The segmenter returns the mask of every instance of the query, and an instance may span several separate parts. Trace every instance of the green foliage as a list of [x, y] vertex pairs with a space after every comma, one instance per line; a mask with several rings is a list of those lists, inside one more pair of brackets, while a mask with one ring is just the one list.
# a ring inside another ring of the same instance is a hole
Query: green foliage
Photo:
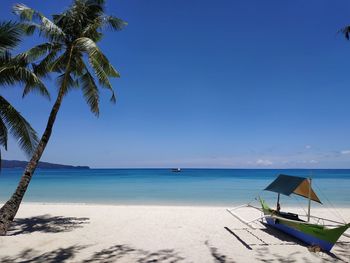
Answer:
[[5, 52], [9, 49], [13, 48], [19, 43], [22, 32], [22, 28], [18, 23], [14, 23], [14, 22], [9, 21], [7, 22], [0, 22], [0, 54]]
[[[23, 96], [24, 95], [31, 91], [37, 91], [49, 98], [49, 93], [41, 81], [33, 72], [30, 68], [30, 64], [32, 55], [24, 53], [13, 56], [11, 55], [10, 50], [20, 42], [22, 33], [24, 32], [24, 27], [22, 24], [11, 22], [0, 22], [0, 86], [17, 84], [18, 82], [24, 86]], [[17, 140], [19, 145], [26, 154], [30, 155], [34, 150], [38, 142], [38, 138], [36, 133], [30, 125], [21, 115], [4, 97], [0, 96], [0, 146], [4, 147], [7, 151], [7, 142], [9, 132]], [[0, 164], [1, 162], [1, 151], [0, 153]]]
[[30, 155], [34, 150], [38, 142], [38, 138], [35, 131], [25, 119], [21, 115], [7, 100], [0, 96], [0, 143], [7, 151], [7, 136], [8, 132], [11, 133], [18, 142], [19, 146], [24, 150], [26, 154]]
[[0, 85], [12, 85], [16, 83], [20, 83], [25, 85], [23, 95], [25, 95], [30, 91], [38, 91], [42, 95], [50, 99], [49, 93], [44, 85], [41, 81], [29, 68], [29, 62], [25, 54], [20, 54], [16, 56], [12, 57], [10, 53], [7, 51], [1, 54], [0, 55]]
[[41, 13], [22, 4], [18, 4], [14, 6], [14, 12], [17, 13], [24, 24], [24, 32], [31, 34], [35, 31], [46, 38], [48, 42], [37, 46], [29, 50], [25, 54], [27, 59], [35, 62], [33, 68], [37, 76], [45, 77], [51, 72], [59, 73], [56, 82], [61, 90], [66, 93], [73, 88], [81, 88], [85, 99], [91, 110], [95, 115], [99, 115], [99, 92], [98, 87], [106, 88], [112, 93], [110, 101], [115, 102], [116, 99], [114, 91], [110, 82], [110, 78], [116, 78], [120, 77], [119, 73], [116, 71], [102, 51], [98, 48], [97, 44], [102, 38], [102, 31], [106, 29], [115, 30], [119, 31], [127, 25], [123, 20], [114, 16], [109, 16], [104, 13], [104, 1], [100, 0], [75, 0], [67, 10], [59, 14], [52, 15], [54, 19], [50, 20]]
[[[7, 22], [0, 23], [0, 85], [12, 85], [18, 82], [24, 86], [23, 97], [30, 92], [36, 91], [49, 99], [49, 93], [39, 77], [49, 77], [51, 72], [58, 73], [56, 82], [61, 90], [66, 93], [73, 88], [81, 88], [83, 96], [93, 113], [97, 116], [99, 115], [99, 87], [105, 88], [111, 91], [111, 101], [116, 102], [115, 94], [109, 79], [121, 77], [97, 45], [103, 36], [102, 31], [106, 29], [119, 31], [128, 24], [116, 16], [109, 16], [104, 13], [104, 0], [75, 0], [69, 8], [62, 13], [53, 15], [53, 20], [49, 19], [39, 12], [23, 4], [14, 5], [14, 12], [20, 17], [21, 23]], [[17, 139], [20, 146], [27, 154], [31, 154], [38, 142], [37, 135], [30, 125], [4, 98], [0, 96], [0, 145], [7, 149], [7, 141], [9, 132]], [[31, 35], [36, 32], [48, 41], [15, 56], [11, 55], [10, 50], [20, 42], [22, 34]]]

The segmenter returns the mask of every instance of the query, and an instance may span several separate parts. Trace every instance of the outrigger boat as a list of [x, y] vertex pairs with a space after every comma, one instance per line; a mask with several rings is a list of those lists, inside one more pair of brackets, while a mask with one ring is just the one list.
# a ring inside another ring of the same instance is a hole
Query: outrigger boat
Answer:
[[[308, 178], [285, 175], [280, 175], [270, 184], [263, 190], [274, 192], [278, 194], [277, 199], [277, 208], [275, 209], [270, 208], [262, 198], [258, 197], [262, 208], [255, 207], [249, 204], [229, 209], [227, 210], [240, 221], [252, 228], [252, 223], [256, 221], [265, 219], [267, 224], [296, 238], [312, 246], [316, 246], [320, 248], [324, 251], [330, 251], [339, 238], [343, 235], [349, 237], [345, 232], [350, 226], [350, 224], [346, 224], [329, 219], [317, 217], [310, 214], [311, 201], [317, 202], [322, 204], [320, 200], [314, 191], [311, 186], [312, 180]], [[288, 196], [295, 194], [304, 197], [308, 199], [308, 211], [305, 220], [300, 218], [302, 215], [280, 211], [280, 195], [282, 194]], [[248, 222], [233, 211], [243, 207], [249, 207], [257, 209], [262, 212], [262, 216]], [[317, 222], [311, 222], [311, 219], [315, 220]]]

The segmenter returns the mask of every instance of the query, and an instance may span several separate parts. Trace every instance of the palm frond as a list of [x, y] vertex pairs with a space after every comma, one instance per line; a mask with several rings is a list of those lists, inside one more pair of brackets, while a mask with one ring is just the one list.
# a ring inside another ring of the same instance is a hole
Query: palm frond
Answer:
[[33, 64], [33, 70], [35, 74], [39, 77], [47, 77], [50, 72], [53, 71], [53, 63], [55, 63], [55, 61], [60, 51], [59, 47], [58, 49], [54, 49], [37, 64]]
[[106, 23], [111, 29], [119, 31], [121, 30], [129, 24], [125, 21], [117, 17], [113, 16], [104, 16], [103, 18], [106, 22]]
[[23, 91], [22, 97], [24, 97], [29, 93], [33, 92], [37, 92], [43, 96], [50, 100], [50, 95], [48, 91], [44, 85], [38, 85], [35, 83], [30, 83], [27, 82]]
[[29, 62], [33, 62], [45, 55], [53, 50], [57, 50], [57, 49], [61, 48], [61, 44], [57, 43], [45, 43], [36, 46], [22, 53], [22, 54], [26, 56], [26, 57]]
[[34, 73], [35, 73], [37, 77], [47, 77], [50, 72], [52, 71], [52, 67], [51, 66], [52, 64], [55, 60], [62, 49], [62, 44], [55, 42], [53, 43], [46, 43], [39, 45], [36, 46], [30, 49], [23, 53], [22, 53], [26, 58], [29, 62], [34, 62], [43, 57], [45, 57], [37, 63], [38, 64], [32, 63]]
[[[81, 2], [86, 9], [85, 12], [87, 15], [93, 19], [102, 14], [103, 14], [105, 7], [105, 1], [103, 0], [84, 0], [82, 1], [75, 1], [75, 6], [76, 4], [76, 3]], [[79, 8], [78, 4], [77, 7]]]
[[65, 37], [66, 37], [64, 31], [63, 33], [62, 29], [55, 25], [52, 21], [47, 18], [43, 16], [42, 15], [41, 20], [40, 31], [49, 39], [53, 41], [58, 40], [64, 41]]
[[47, 38], [52, 41], [64, 41], [66, 37], [62, 29], [49, 19], [36, 10], [32, 9], [27, 6], [23, 4], [16, 4], [13, 8], [15, 14], [19, 15], [22, 21], [23, 21], [27, 24], [27, 28], [26, 33], [32, 33], [35, 28], [42, 34]]
[[34, 23], [35, 24], [33, 24], [29, 22], [25, 22], [27, 23], [22, 23], [21, 26], [25, 35], [29, 36], [33, 35], [35, 31], [38, 27], [38, 25]]
[[99, 115], [99, 93], [98, 88], [93, 77], [88, 70], [87, 68], [85, 74], [82, 75], [79, 81], [80, 82], [83, 93], [83, 95], [92, 112], [97, 116]]
[[20, 24], [13, 22], [10, 21], [6, 22], [0, 22], [0, 52], [4, 52], [6, 50], [14, 48], [19, 42], [21, 39], [22, 29], [20, 25]]
[[63, 89], [65, 95], [70, 89], [79, 87], [79, 85], [78, 81], [74, 79], [70, 73], [71, 72], [65, 72], [57, 77], [56, 82], [57, 82], [57, 86], [61, 88], [59, 89]]
[[74, 76], [75, 77], [79, 77], [86, 73], [85, 72], [86, 66], [81, 53], [77, 50], [75, 50], [72, 55], [73, 59], [71, 61], [70, 66], [70, 70]]
[[104, 70], [105, 74], [109, 77], [120, 77], [120, 75], [114, 68], [110, 63], [106, 56], [103, 54], [94, 41], [89, 38], [85, 37], [80, 37], [82, 38], [79, 38], [75, 41], [77, 48], [81, 50], [82, 52], [86, 52], [88, 55], [89, 59], [91, 59], [95, 60], [95, 63], [99, 63], [100, 67]]
[[16, 140], [17, 140], [20, 147], [25, 153], [29, 155], [33, 153], [39, 141], [37, 135], [35, 131], [25, 119], [21, 115], [7, 100], [0, 96], [0, 115], [3, 122], [7, 127], [9, 132], [13, 135]]
[[31, 21], [35, 19], [35, 18], [38, 19], [40, 18], [39, 12], [23, 4], [16, 4], [13, 6], [13, 10], [15, 14], [19, 15], [20, 19], [23, 21]]
[[91, 39], [96, 42], [98, 42], [102, 37], [102, 33], [98, 31], [103, 25], [103, 23], [100, 17], [97, 17], [83, 29], [82, 33], [82, 37], [86, 37]]
[[66, 53], [68, 52], [65, 52], [62, 54], [53, 61], [50, 65], [50, 71], [51, 71], [55, 72], [60, 73], [64, 72], [67, 66], [67, 65], [69, 54]]
[[110, 90], [112, 94], [111, 98], [111, 102], [116, 103], [116, 97], [114, 91], [108, 77], [120, 77], [119, 73], [115, 70], [106, 57], [100, 50], [95, 43], [95, 42], [88, 38], [83, 37], [76, 40], [76, 44], [77, 48], [81, 50], [82, 52], [86, 52], [89, 58], [89, 62], [94, 71], [95, 75], [99, 82], [101, 86]]
[[94, 71], [95, 75], [98, 80], [98, 81], [101, 86], [102, 87], [108, 89], [112, 94], [110, 100], [112, 103], [116, 103], [116, 96], [113, 88], [109, 80], [108, 76], [102, 68], [101, 68], [99, 63], [94, 59], [90, 59], [89, 61]]
[[128, 23], [119, 18], [112, 16], [102, 15], [97, 17], [84, 28], [82, 34], [83, 37], [87, 37], [91, 39], [96, 42], [97, 42], [101, 39], [102, 35], [102, 34], [99, 30], [106, 28], [119, 31], [123, 29], [127, 24]]
[[31, 71], [28, 68], [14, 65], [7, 65], [3, 66], [0, 66], [0, 85], [12, 85], [17, 82], [26, 84], [23, 95], [24, 96], [30, 91], [37, 91], [46, 98], [50, 99], [50, 95], [48, 91], [45, 86], [37, 76]]
[[94, 71], [95, 75], [99, 82], [103, 87], [111, 88], [112, 87], [109, 80], [108, 76], [101, 66], [101, 65], [98, 60], [97, 60], [94, 58], [89, 58], [89, 62], [91, 66]]

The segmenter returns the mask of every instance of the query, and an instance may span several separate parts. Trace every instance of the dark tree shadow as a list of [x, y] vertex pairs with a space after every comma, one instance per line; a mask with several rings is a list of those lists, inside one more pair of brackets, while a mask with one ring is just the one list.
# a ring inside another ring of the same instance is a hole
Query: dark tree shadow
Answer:
[[159, 250], [154, 252], [144, 250], [131, 247], [127, 245], [116, 245], [108, 248], [95, 253], [89, 258], [81, 262], [84, 263], [101, 262], [107, 263], [116, 262], [121, 258], [128, 255], [128, 256], [132, 255], [136, 259], [132, 262], [142, 263], [161, 262], [170, 262], [177, 263], [185, 259], [179, 256], [174, 250], [170, 249]]
[[15, 219], [7, 235], [16, 235], [37, 232], [51, 233], [68, 232], [74, 230], [74, 229], [83, 227], [83, 224], [89, 223], [89, 218], [65, 217], [59, 216], [41, 215], [43, 216], [38, 216], [27, 218], [19, 218]]
[[65, 262], [72, 259], [78, 251], [84, 248], [86, 248], [82, 246], [71, 246], [66, 248], [62, 248], [41, 254], [40, 254], [36, 251], [32, 249], [29, 249], [25, 250], [16, 256], [14, 257], [6, 257], [0, 258], [0, 262], [5, 263], [12, 263], [16, 262], [27, 263], [52, 263]]
[[173, 249], [162, 249], [164, 250], [159, 250], [155, 252], [148, 252], [143, 256], [137, 260], [138, 263], [142, 263], [161, 262], [170, 262], [174, 263], [183, 261], [185, 259], [184, 258], [179, 256]]
[[350, 262], [350, 243], [348, 242], [339, 242], [334, 246], [332, 250], [337, 256], [339, 258], [344, 262]]
[[[274, 254], [269, 251], [268, 247], [264, 246], [264, 247], [259, 248], [256, 250], [257, 254], [256, 260], [259, 262], [273, 262], [288, 263], [292, 263], [297, 262], [297, 258], [296, 260], [295, 255], [302, 253], [300, 252], [296, 252], [286, 255], [288, 254], [282, 255], [284, 256], [274, 253]], [[306, 258], [302, 261], [305, 262], [310, 262]]]
[[114, 262], [122, 257], [131, 253], [139, 253], [143, 251], [130, 247], [126, 245], [116, 245], [108, 248], [94, 253], [90, 258], [83, 261], [82, 260], [83, 263], [100, 262], [106, 262], [104, 263]]
[[230, 259], [227, 258], [227, 256], [220, 253], [219, 253], [217, 248], [212, 246], [210, 246], [208, 241], [206, 241], [205, 244], [208, 248], [210, 251], [211, 255], [213, 258], [214, 262], [219, 263], [234, 263], [234, 261]]

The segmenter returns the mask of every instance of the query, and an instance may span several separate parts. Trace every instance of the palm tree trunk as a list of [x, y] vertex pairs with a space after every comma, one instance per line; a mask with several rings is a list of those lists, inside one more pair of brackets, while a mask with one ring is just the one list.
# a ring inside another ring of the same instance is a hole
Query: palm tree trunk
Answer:
[[64, 94], [64, 88], [61, 87], [56, 100], [50, 113], [46, 128], [38, 145], [35, 151], [22, 176], [18, 186], [16, 190], [11, 197], [3, 206], [0, 210], [0, 236], [5, 235], [9, 228], [18, 210], [25, 193], [33, 175], [40, 159], [46, 147], [52, 132], [52, 130], [56, 117], [61, 105]]

